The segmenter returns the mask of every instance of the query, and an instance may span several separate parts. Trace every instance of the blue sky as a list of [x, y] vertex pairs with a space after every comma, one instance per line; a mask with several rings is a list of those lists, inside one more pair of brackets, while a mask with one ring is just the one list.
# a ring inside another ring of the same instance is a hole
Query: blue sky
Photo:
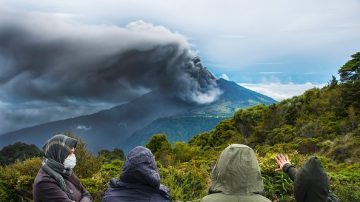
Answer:
[[[0, 5], [0, 16], [3, 9], [19, 12], [42, 13], [53, 14], [64, 19], [70, 19], [82, 25], [99, 25], [124, 27], [131, 22], [141, 20], [145, 22], [164, 27], [185, 37], [195, 53], [201, 57], [203, 64], [209, 68], [217, 77], [223, 77], [234, 81], [246, 87], [280, 100], [299, 94], [312, 87], [321, 87], [330, 79], [332, 75], [336, 75], [338, 68], [350, 59], [350, 55], [360, 50], [360, 1], [356, 0], [303, 0], [289, 1], [283, 0], [261, 1], [225, 0], [221, 1], [203, 0], [133, 0], [129, 1], [117, 0], [90, 1], [86, 0], [34, 0], [30, 1], [20, 0], [1, 0]], [[11, 103], [7, 103], [0, 99], [0, 109], [10, 108], [14, 111], [23, 110], [32, 115], [38, 113], [35, 109], [24, 105], [15, 107]], [[98, 109], [109, 107], [106, 103], [96, 106], [90, 103], [91, 108]], [[71, 114], [75, 116], [83, 113], [89, 108]], [[60, 115], [49, 120], [65, 118], [65, 115]], [[49, 119], [44, 118], [41, 122]]]

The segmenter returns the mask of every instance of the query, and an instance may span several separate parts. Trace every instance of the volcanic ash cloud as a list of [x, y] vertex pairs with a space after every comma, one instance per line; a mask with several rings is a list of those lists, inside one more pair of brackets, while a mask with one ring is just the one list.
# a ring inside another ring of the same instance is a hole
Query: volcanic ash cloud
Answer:
[[125, 102], [147, 92], [156, 90], [166, 95], [175, 96], [187, 102], [201, 104], [213, 102], [221, 93], [217, 86], [215, 77], [205, 68], [201, 64], [199, 58], [195, 57], [186, 38], [178, 33], [171, 32], [167, 28], [140, 21], [133, 22], [124, 27], [104, 25], [85, 25], [75, 21], [71, 18], [65, 18], [58, 15], [38, 13], [19, 13], [3, 10], [0, 22], [0, 99], [6, 102], [26, 102], [30, 100], [38, 100], [44, 102], [55, 102], [65, 104], [70, 104], [74, 101], [85, 102], [109, 102], [116, 103]]

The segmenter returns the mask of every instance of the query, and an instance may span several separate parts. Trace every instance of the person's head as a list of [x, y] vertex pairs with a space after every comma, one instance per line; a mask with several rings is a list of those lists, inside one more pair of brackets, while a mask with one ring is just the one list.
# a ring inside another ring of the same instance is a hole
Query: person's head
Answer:
[[298, 171], [294, 183], [294, 194], [296, 201], [303, 202], [308, 202], [313, 201], [322, 202], [322, 201], [326, 202], [329, 194], [329, 181], [327, 175], [322, 166], [320, 160], [316, 157], [311, 157]]
[[128, 154], [124, 165], [122, 169], [122, 173], [119, 179], [123, 182], [131, 184], [137, 184], [146, 185], [150, 186], [154, 188], [159, 188], [160, 184], [160, 177], [157, 171], [154, 156], [150, 150], [142, 146], [138, 146], [131, 150]]
[[232, 144], [225, 149], [221, 154], [212, 172], [211, 181], [212, 179], [211, 186], [209, 192], [212, 193], [237, 194], [244, 194], [261, 193], [264, 191], [264, 187], [259, 167], [255, 153], [251, 148], [245, 145], [239, 144]]
[[43, 147], [44, 154], [47, 159], [51, 159], [61, 164], [63, 164], [65, 168], [68, 168], [73, 169], [76, 164], [76, 158], [74, 153], [77, 144], [77, 140], [75, 139], [62, 134], [58, 134], [49, 139], [45, 145]]

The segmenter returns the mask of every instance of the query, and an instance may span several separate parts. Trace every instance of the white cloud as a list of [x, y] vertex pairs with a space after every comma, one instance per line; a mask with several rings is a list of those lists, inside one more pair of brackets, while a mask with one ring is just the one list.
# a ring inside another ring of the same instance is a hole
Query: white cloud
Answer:
[[82, 130], [86, 131], [91, 130], [91, 126], [79, 125], [75, 128], [78, 130]]
[[299, 84], [289, 83], [285, 84], [279, 83], [269, 83], [265, 84], [261, 83], [257, 84], [244, 83], [240, 83], [238, 84], [242, 86], [257, 92], [271, 97], [279, 101], [295, 96], [300, 95], [306, 91], [307, 90], [316, 87], [316, 88], [320, 88], [326, 85], [325, 83], [323, 84], [315, 84], [308, 82], [309, 83]]
[[226, 80], [229, 80], [229, 76], [227, 74], [223, 74], [219, 77]]
[[219, 98], [219, 97], [223, 92], [218, 88], [214, 88], [204, 93], [200, 92], [196, 92], [191, 95], [193, 95], [193, 99], [196, 100], [197, 103], [201, 104], [205, 104], [210, 103], [214, 101]]

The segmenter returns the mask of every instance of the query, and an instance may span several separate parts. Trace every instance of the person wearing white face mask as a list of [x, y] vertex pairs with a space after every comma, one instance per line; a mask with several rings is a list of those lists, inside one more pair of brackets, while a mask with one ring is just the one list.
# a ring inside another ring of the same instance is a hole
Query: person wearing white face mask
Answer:
[[76, 165], [76, 157], [74, 153], [71, 153], [65, 160], [63, 164], [65, 168], [73, 169]]
[[80, 182], [79, 178], [74, 174], [73, 169], [76, 165], [76, 157], [74, 153], [76, 148], [77, 140], [60, 134], [49, 139], [43, 148], [44, 152], [44, 157], [42, 165], [34, 181], [33, 188], [33, 198], [34, 202], [56, 201], [67, 202], [91, 202], [92, 198]]

